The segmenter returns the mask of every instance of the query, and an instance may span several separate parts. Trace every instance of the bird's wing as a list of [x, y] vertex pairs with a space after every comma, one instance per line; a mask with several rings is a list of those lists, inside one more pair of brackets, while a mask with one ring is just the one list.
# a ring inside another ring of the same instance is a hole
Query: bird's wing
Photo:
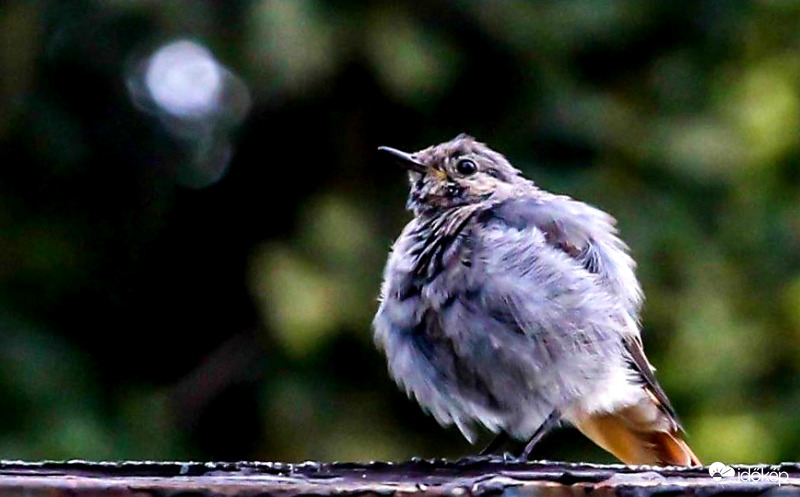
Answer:
[[617, 299], [630, 316], [636, 321], [641, 307], [643, 296], [640, 285], [634, 273], [635, 263], [628, 253], [628, 249], [624, 242], [617, 236], [614, 218], [602, 211], [591, 206], [564, 196], [547, 195], [540, 198], [529, 198], [509, 200], [488, 211], [487, 215], [517, 229], [535, 228], [543, 234], [548, 245], [565, 253], [587, 271], [597, 276], [610, 295]]
[[651, 396], [653, 400], [665, 414], [667, 414], [674, 424], [674, 429], [683, 430], [676, 412], [663, 389], [658, 382], [654, 374], [654, 368], [649, 362], [644, 352], [642, 343], [640, 337], [626, 337], [622, 340], [631, 359], [631, 365], [639, 374], [644, 381], [644, 385], [646, 390]]
[[622, 325], [622, 342], [631, 367], [640, 377], [645, 388], [656, 404], [680, 427], [675, 411], [662, 388], [655, 377], [654, 370], [645, 355], [636, 321], [643, 297], [639, 283], [634, 274], [635, 263], [628, 253], [627, 246], [617, 237], [614, 218], [598, 209], [562, 196], [551, 196], [540, 199], [521, 199], [508, 201], [487, 212], [484, 221], [494, 219], [514, 229], [538, 231], [542, 234], [547, 246], [564, 254], [580, 267], [598, 278], [594, 289], [588, 293], [603, 302], [605, 296], [613, 300], [618, 300], [629, 316]]

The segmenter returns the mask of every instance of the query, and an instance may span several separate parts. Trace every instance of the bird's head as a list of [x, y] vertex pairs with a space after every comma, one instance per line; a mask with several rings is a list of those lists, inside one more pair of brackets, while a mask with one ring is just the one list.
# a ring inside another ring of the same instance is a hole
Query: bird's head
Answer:
[[418, 214], [425, 212], [442, 210], [463, 205], [485, 202], [494, 198], [509, 196], [523, 184], [530, 185], [504, 156], [468, 135], [462, 134], [449, 141], [412, 153], [407, 153], [388, 147], [380, 147], [379, 151], [408, 170], [411, 187], [408, 202], [408, 208]]

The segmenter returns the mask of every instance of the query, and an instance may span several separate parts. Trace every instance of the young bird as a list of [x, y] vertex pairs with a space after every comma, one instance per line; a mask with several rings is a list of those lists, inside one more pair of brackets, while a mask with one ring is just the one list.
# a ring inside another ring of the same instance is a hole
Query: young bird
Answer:
[[476, 425], [482, 425], [500, 436], [486, 449], [493, 449], [507, 436], [529, 442], [521, 456], [526, 459], [541, 437], [561, 422], [571, 423], [597, 444], [627, 464], [699, 466], [700, 461], [682, 438], [682, 428], [642, 349], [638, 317], [643, 298], [626, 245], [617, 237], [614, 218], [598, 209], [565, 196], [548, 193], [523, 176], [502, 155], [463, 133], [450, 141], [410, 154], [387, 147], [378, 150], [407, 169], [411, 186], [407, 207], [414, 215], [393, 246], [384, 274], [379, 307], [374, 322], [375, 341], [387, 356], [389, 371], [396, 382], [442, 425], [455, 424], [470, 442], [474, 442]]

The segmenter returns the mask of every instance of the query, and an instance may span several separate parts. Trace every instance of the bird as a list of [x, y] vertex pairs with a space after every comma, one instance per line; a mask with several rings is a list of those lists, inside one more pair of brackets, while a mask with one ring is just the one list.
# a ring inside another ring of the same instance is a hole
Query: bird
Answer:
[[454, 425], [473, 444], [482, 428], [497, 436], [481, 454], [489, 454], [511, 439], [528, 442], [519, 457], [525, 460], [543, 437], [560, 425], [571, 425], [624, 463], [634, 465], [698, 466], [702, 464], [685, 440], [683, 428], [646, 355], [641, 336], [640, 313], [644, 297], [628, 247], [618, 235], [615, 219], [604, 211], [568, 196], [550, 193], [526, 177], [500, 153], [465, 133], [449, 141], [411, 153], [379, 146], [380, 155], [408, 170], [410, 189], [406, 207], [413, 216], [393, 244], [383, 274], [378, 309], [372, 322], [375, 343], [386, 356], [390, 377], [443, 426]]

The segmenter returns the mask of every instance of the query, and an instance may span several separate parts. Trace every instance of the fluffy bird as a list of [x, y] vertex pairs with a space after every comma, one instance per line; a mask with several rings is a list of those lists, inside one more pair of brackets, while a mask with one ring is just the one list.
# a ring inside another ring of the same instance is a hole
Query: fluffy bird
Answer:
[[588, 204], [544, 191], [514, 168], [504, 156], [463, 133], [450, 141], [411, 154], [383, 146], [380, 153], [409, 170], [410, 190], [407, 207], [414, 215], [393, 246], [385, 269], [378, 310], [373, 322], [375, 341], [387, 357], [389, 372], [396, 382], [442, 425], [454, 424], [471, 443], [476, 440], [476, 427], [480, 425], [499, 435], [487, 450], [494, 450], [508, 437], [528, 442], [520, 457], [526, 458], [543, 435], [563, 422], [570, 423], [605, 450], [628, 464], [699, 466], [700, 461], [683, 439], [681, 425], [643, 350], [638, 319], [643, 296], [627, 246], [618, 238], [613, 217]]

